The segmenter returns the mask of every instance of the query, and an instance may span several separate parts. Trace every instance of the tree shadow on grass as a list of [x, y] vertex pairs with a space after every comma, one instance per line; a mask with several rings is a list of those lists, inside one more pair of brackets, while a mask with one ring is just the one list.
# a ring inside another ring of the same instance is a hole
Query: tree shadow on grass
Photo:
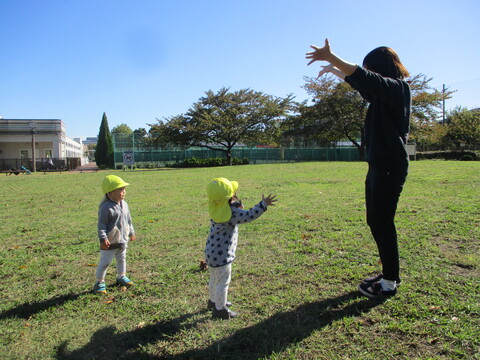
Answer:
[[46, 300], [38, 302], [24, 303], [4, 312], [0, 313], [0, 320], [11, 318], [20, 318], [27, 319], [39, 312], [55, 307], [63, 305], [65, 303], [76, 300], [80, 297], [87, 294], [92, 293], [91, 291], [85, 291], [85, 292], [74, 294], [73, 293], [65, 295], [59, 296]]
[[313, 332], [344, 318], [359, 316], [369, 311], [374, 307], [382, 303], [382, 300], [359, 299], [360, 295], [356, 292], [351, 292], [344, 295], [298, 306], [290, 311], [279, 313], [259, 323], [240, 330], [228, 337], [219, 340], [204, 348], [188, 350], [180, 354], [168, 355], [168, 348], [162, 349], [158, 348], [158, 353], [163, 355], [146, 354], [140, 347], [165, 339], [171, 340], [174, 335], [182, 331], [195, 327], [199, 321], [187, 321], [191, 317], [200, 313], [184, 315], [169, 321], [161, 322], [128, 332], [118, 333], [114, 327], [107, 327], [96, 332], [92, 337], [90, 342], [82, 348], [67, 353], [67, 343], [61, 344], [57, 350], [57, 359], [61, 360], [84, 359], [128, 359], [134, 360], [153, 359], [167, 359], [171, 360], [188, 359], [238, 359], [245, 360], [266, 358], [308, 338]]

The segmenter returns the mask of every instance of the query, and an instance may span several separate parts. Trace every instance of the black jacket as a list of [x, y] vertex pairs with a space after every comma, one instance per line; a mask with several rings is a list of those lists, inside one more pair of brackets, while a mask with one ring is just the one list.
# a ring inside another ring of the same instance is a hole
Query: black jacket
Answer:
[[388, 78], [357, 66], [356, 72], [344, 79], [354, 88], [359, 91], [363, 98], [370, 102], [365, 121], [365, 139], [366, 159], [369, 164], [385, 169], [407, 171], [409, 160], [406, 148], [409, 130], [409, 120], [411, 109], [411, 93], [409, 85], [403, 80]]

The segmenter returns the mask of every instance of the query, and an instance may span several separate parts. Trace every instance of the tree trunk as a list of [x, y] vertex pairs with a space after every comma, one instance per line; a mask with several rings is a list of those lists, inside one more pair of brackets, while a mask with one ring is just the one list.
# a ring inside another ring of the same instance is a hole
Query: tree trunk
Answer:
[[226, 159], [227, 165], [231, 166], [232, 164], [232, 160], [231, 149], [228, 149], [226, 152]]

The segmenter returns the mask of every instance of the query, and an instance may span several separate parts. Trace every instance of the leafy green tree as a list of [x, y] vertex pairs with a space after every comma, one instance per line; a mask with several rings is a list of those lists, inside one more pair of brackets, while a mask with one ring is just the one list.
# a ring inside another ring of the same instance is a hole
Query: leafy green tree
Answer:
[[228, 88], [222, 88], [216, 93], [210, 90], [184, 114], [172, 117], [163, 121], [159, 119], [158, 124], [152, 125], [151, 133], [159, 144], [164, 147], [170, 144], [182, 147], [198, 146], [224, 152], [228, 163], [231, 164], [231, 152], [234, 146], [239, 143], [250, 144], [268, 141], [272, 141], [278, 130], [278, 124], [289, 110], [292, 100], [291, 96], [284, 98], [278, 98], [248, 89], [230, 92]]
[[441, 123], [441, 118], [443, 107], [443, 102], [451, 97], [454, 91], [448, 89], [442, 91], [432, 88], [429, 83], [433, 78], [428, 78], [422, 74], [411, 77], [409, 81], [412, 93], [412, 108], [410, 126], [410, 134], [409, 139], [415, 142], [420, 150], [422, 149], [437, 148], [442, 146], [443, 139], [446, 133], [445, 128]]
[[477, 149], [480, 144], [480, 109], [469, 110], [465, 108], [457, 107], [448, 116], [446, 120], [446, 125], [447, 129], [446, 140], [454, 145], [455, 148], [460, 149], [466, 148], [473, 149]]
[[145, 128], [139, 128], [133, 131], [133, 133], [139, 138], [143, 138], [147, 136], [147, 132]]
[[[349, 140], [358, 148], [361, 160], [364, 154], [364, 124], [368, 103], [352, 88], [348, 84], [333, 77], [325, 76], [318, 79], [306, 78], [306, 83], [304, 87], [313, 98], [313, 104], [309, 106], [304, 104], [298, 108], [299, 114], [297, 119], [289, 119], [290, 125], [289, 131], [291, 135], [293, 129], [307, 137], [315, 137], [319, 139], [329, 139], [330, 141]], [[452, 91], [440, 91], [432, 88], [429, 84], [432, 79], [420, 74], [409, 79], [412, 92], [411, 130], [410, 137], [418, 143], [431, 143], [441, 138], [441, 130], [438, 126], [438, 118], [442, 108], [443, 100], [451, 97]]]
[[102, 167], [113, 167], [113, 161], [114, 151], [112, 139], [108, 124], [107, 116], [103, 112], [102, 120], [99, 131], [96, 149], [95, 154], [95, 159], [97, 166]]
[[131, 128], [126, 124], [120, 124], [113, 128], [111, 132], [113, 134], [122, 134], [131, 135], [133, 132]]
[[309, 106], [304, 103], [297, 107], [298, 115], [290, 118], [282, 127], [286, 130], [283, 135], [287, 136], [290, 135], [303, 136], [306, 141], [316, 139], [322, 142], [334, 142], [342, 140], [349, 140], [358, 149], [361, 160], [363, 159], [364, 149], [364, 143], [363, 139], [364, 129], [364, 121], [367, 109], [367, 102], [361, 97], [359, 93], [352, 88], [347, 83], [338, 81], [337, 79], [328, 76], [318, 79], [306, 78], [307, 82], [304, 87], [309, 94], [313, 96], [313, 105]]

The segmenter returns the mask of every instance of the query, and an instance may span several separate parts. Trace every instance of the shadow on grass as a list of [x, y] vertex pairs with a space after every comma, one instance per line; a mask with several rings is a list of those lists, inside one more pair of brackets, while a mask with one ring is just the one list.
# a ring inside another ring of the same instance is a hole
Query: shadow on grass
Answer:
[[[130, 359], [134, 360], [151, 359], [157, 359], [161, 358], [144, 353], [139, 348], [146, 345], [151, 344], [164, 339], [170, 339], [178, 333], [196, 326], [199, 321], [194, 321], [188, 322], [189, 319], [206, 311], [196, 313], [187, 314], [168, 321], [163, 321], [127, 332], [119, 333], [114, 326], [105, 327], [94, 333], [89, 343], [82, 348], [69, 352], [67, 349], [68, 342], [63, 342], [57, 349], [56, 354], [56, 358], [60, 360], [85, 359]], [[204, 321], [205, 319], [199, 320]]]
[[[304, 304], [290, 311], [279, 313], [259, 323], [238, 331], [231, 336], [219, 340], [204, 348], [190, 350], [174, 355], [161, 355], [147, 354], [139, 349], [143, 345], [151, 344], [163, 339], [169, 339], [177, 333], [194, 327], [198, 322], [183, 324], [190, 317], [197, 314], [185, 315], [166, 322], [162, 322], [128, 332], [115, 333], [115, 327], [108, 327], [98, 331], [92, 337], [91, 342], [82, 348], [69, 353], [66, 350], [67, 343], [63, 343], [57, 350], [57, 360], [94, 358], [99, 359], [129, 359], [133, 360], [152, 359], [239, 359], [246, 360], [251, 359], [266, 358], [275, 353], [282, 351], [291, 345], [297, 343], [310, 336], [313, 332], [344, 318], [359, 316], [383, 302], [363, 298], [355, 291], [336, 298], [331, 298], [316, 302]], [[168, 349], [158, 349], [158, 353], [168, 353]]]
[[15, 318], [20, 318], [27, 319], [35, 314], [53, 307], [60, 306], [67, 302], [76, 300], [80, 297], [87, 294], [92, 293], [91, 291], [86, 291], [81, 293], [75, 294], [69, 294], [55, 297], [51, 299], [38, 302], [26, 303], [22, 304], [4, 312], [0, 313], [0, 319]]

